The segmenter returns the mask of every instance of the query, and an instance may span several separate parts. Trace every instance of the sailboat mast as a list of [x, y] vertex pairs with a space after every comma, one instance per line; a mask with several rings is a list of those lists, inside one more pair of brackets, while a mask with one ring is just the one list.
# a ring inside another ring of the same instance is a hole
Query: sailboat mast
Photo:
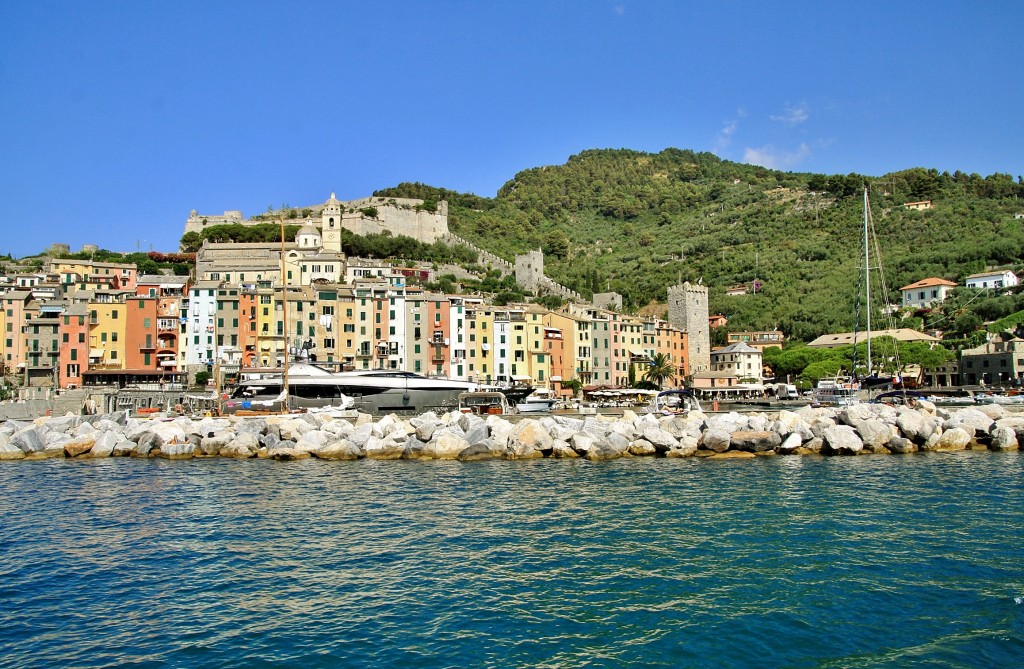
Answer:
[[872, 371], [871, 340], [871, 298], [869, 242], [869, 206], [868, 186], [864, 187], [864, 246], [866, 309], [866, 342], [867, 376], [871, 377]]
[[283, 320], [283, 341], [284, 347], [283, 370], [284, 412], [286, 413], [290, 412], [289, 378], [288, 317], [287, 291], [288, 287], [285, 257], [285, 230], [283, 217], [280, 217], [281, 253], [281, 282], [282, 286]]

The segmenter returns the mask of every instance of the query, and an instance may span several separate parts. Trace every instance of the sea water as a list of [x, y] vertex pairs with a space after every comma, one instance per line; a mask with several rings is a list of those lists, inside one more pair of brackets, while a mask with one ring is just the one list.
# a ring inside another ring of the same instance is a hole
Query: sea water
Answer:
[[1024, 454], [965, 453], [898, 456], [760, 458], [750, 461], [631, 459], [597, 463], [577, 461], [459, 462], [178, 461], [123, 459], [2, 463], [0, 475], [0, 667], [622, 667], [733, 667], [1022, 666], [1024, 658]]

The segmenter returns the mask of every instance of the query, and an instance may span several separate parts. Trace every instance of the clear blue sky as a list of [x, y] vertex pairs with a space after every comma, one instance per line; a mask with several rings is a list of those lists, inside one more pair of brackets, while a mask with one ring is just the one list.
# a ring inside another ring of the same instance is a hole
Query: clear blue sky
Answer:
[[788, 170], [876, 175], [916, 166], [981, 173], [1024, 174], [1024, 92], [1022, 68], [1024, 2], [745, 2], [608, 0], [360, 2], [75, 1], [7, 0], [0, 4], [0, 192], [3, 202], [0, 253], [35, 254], [54, 242], [98, 244], [112, 250], [175, 250], [190, 209], [211, 215], [238, 208], [247, 216], [287, 203], [296, 207], [322, 202], [335, 190], [341, 200], [369, 196], [373, 190], [412, 180], [490, 197], [520, 169], [559, 163], [587, 148], [627, 148], [655, 152], [667, 147], [712, 151], [724, 158]]

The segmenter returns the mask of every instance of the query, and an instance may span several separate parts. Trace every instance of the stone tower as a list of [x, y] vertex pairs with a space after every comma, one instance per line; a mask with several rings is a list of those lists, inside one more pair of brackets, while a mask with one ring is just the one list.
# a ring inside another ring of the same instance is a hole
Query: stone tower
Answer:
[[688, 358], [691, 373], [709, 371], [711, 367], [708, 297], [708, 287], [685, 282], [681, 285], [668, 287], [669, 322], [677, 326], [688, 334]]
[[321, 228], [323, 251], [341, 254], [341, 236], [343, 207], [341, 202], [337, 199], [333, 191], [322, 211], [322, 223]]
[[515, 273], [516, 282], [525, 289], [536, 293], [542, 284], [544, 276], [544, 257], [541, 249], [516, 256], [515, 265], [516, 270]]

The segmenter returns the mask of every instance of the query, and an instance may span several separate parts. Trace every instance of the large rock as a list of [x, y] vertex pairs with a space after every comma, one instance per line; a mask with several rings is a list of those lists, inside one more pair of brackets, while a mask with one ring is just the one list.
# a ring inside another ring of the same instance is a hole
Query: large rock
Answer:
[[295, 442], [288, 440], [283, 440], [279, 445], [267, 452], [267, 459], [283, 461], [290, 461], [311, 458], [311, 453], [300, 451], [295, 448]]
[[680, 439], [676, 447], [670, 449], [663, 454], [667, 458], [679, 458], [692, 456], [696, 454], [698, 450], [698, 439], [692, 436], [687, 435]]
[[711, 428], [704, 432], [701, 441], [701, 445], [704, 449], [719, 453], [726, 452], [729, 448], [731, 441], [731, 433], [723, 429], [717, 428]]
[[596, 439], [592, 435], [581, 433], [572, 434], [568, 441], [570, 446], [574, 452], [581, 456], [586, 456], [589, 451], [595, 448]]
[[949, 430], [943, 431], [939, 437], [935, 450], [944, 451], [953, 451], [964, 450], [971, 441], [971, 436], [962, 428], [956, 427]]
[[505, 446], [496, 444], [492, 439], [485, 439], [484, 440], [473, 443], [459, 454], [457, 459], [464, 462], [498, 459], [504, 457]]
[[799, 448], [800, 448], [803, 442], [800, 434], [793, 432], [787, 435], [779, 446], [778, 451], [781, 454], [792, 454]]
[[44, 451], [46, 446], [46, 437], [44, 431], [34, 425], [17, 430], [10, 438], [10, 444], [18, 448], [25, 454], [36, 453], [40, 453]]
[[470, 446], [469, 442], [462, 436], [449, 429], [445, 429], [435, 433], [430, 441], [426, 443], [421, 453], [421, 457], [435, 459], [457, 459], [460, 453], [461, 453]]
[[823, 433], [823, 452], [831, 454], [849, 455], [860, 453], [864, 448], [863, 443], [854, 429], [847, 425], [838, 425], [833, 427], [825, 429]]
[[10, 435], [0, 433], [0, 460], [19, 460], [24, 458], [26, 453], [16, 446], [10, 443]]
[[508, 443], [506, 449], [506, 458], [511, 459], [530, 459], [543, 457], [545, 451], [550, 451], [553, 444], [553, 439], [539, 422], [528, 419], [517, 423], [508, 436]]
[[1019, 450], [1017, 432], [1008, 426], [997, 426], [992, 432], [991, 442], [989, 448], [994, 451], [1008, 451]]
[[319, 449], [313, 452], [314, 457], [324, 460], [355, 460], [360, 459], [364, 454], [350, 441], [343, 439], [326, 444]]
[[93, 435], [74, 437], [69, 441], [64, 443], [64, 453], [66, 457], [72, 458], [81, 456], [89, 453], [96, 443], [96, 437]]
[[579, 454], [573, 449], [567, 441], [559, 440], [554, 440], [552, 446], [551, 458], [580, 458]]
[[290, 418], [279, 423], [280, 436], [282, 440], [289, 440], [298, 443], [303, 435], [314, 430], [314, 427], [308, 422], [302, 419]]
[[645, 439], [641, 438], [628, 444], [628, 451], [631, 455], [638, 456], [651, 456], [656, 455], [658, 451], [655, 446]]
[[[995, 420], [979, 408], [968, 407], [959, 409], [950, 416], [951, 419], [957, 420], [964, 424], [973, 427], [976, 433], [983, 433], [987, 436], [991, 431], [995, 423]], [[1000, 411], [1002, 407], [998, 405], [981, 405], [984, 406], [999, 407]]]
[[706, 429], [731, 433], [749, 429], [749, 418], [736, 412], [730, 412], [725, 414], [719, 414], [709, 417], [706, 421]]
[[865, 447], [874, 452], [878, 452], [894, 435], [892, 427], [878, 419], [869, 419], [856, 421], [853, 426], [862, 440]]
[[[93, 447], [90, 449], [89, 454], [91, 458], [100, 458], [109, 457], [113, 454], [115, 446], [118, 442], [123, 440], [123, 436], [117, 432], [104, 430], [98, 433], [95, 439]], [[124, 442], [129, 444], [132, 442]]]
[[[386, 439], [382, 439], [375, 437], [371, 437], [365, 441], [361, 451], [367, 459], [380, 460], [394, 460], [399, 459], [403, 456], [409, 437], [402, 441], [396, 441], [390, 438]], [[419, 444], [423, 443], [416, 440]], [[358, 446], [355, 447], [359, 450]]]
[[924, 444], [935, 430], [936, 426], [932, 419], [912, 409], [906, 409], [900, 412], [896, 420], [896, 424], [904, 437], [918, 444]]
[[1007, 416], [1007, 412], [1004, 406], [992, 403], [994, 404], [984, 404], [980, 405], [970, 410], [977, 411], [983, 414], [993, 421], [997, 421]]
[[773, 451], [779, 447], [781, 443], [781, 438], [779, 434], [773, 431], [759, 430], [742, 430], [730, 434], [730, 449], [757, 453], [760, 452]]
[[[111, 457], [128, 457], [132, 456], [137, 446], [135, 442], [127, 440], [123, 435], [119, 435], [111, 450]], [[98, 457], [95, 445], [94, 448], [91, 452], [94, 457]]]
[[330, 442], [335, 440], [327, 434], [318, 430], [309, 430], [301, 435], [296, 441], [296, 449], [302, 452], [314, 453], [322, 448]]
[[226, 457], [241, 458], [249, 458], [256, 455], [261, 445], [259, 440], [256, 435], [248, 432], [244, 432], [237, 435], [230, 441], [219, 449], [219, 455]]
[[236, 437], [235, 432], [225, 431], [220, 433], [216, 433], [211, 436], [205, 436], [201, 438], [199, 449], [202, 454], [210, 456], [215, 456], [220, 454], [222, 449]]
[[653, 445], [659, 452], [663, 453], [678, 446], [679, 440], [669, 432], [658, 427], [649, 427], [643, 431], [642, 438]]
[[184, 443], [164, 443], [159, 450], [159, 457], [175, 460], [190, 459], [194, 457], [195, 453], [195, 446], [190, 442]]
[[886, 448], [891, 452], [897, 454], [903, 454], [916, 452], [918, 449], [917, 445], [905, 437], [897, 436], [893, 436], [886, 444]]

